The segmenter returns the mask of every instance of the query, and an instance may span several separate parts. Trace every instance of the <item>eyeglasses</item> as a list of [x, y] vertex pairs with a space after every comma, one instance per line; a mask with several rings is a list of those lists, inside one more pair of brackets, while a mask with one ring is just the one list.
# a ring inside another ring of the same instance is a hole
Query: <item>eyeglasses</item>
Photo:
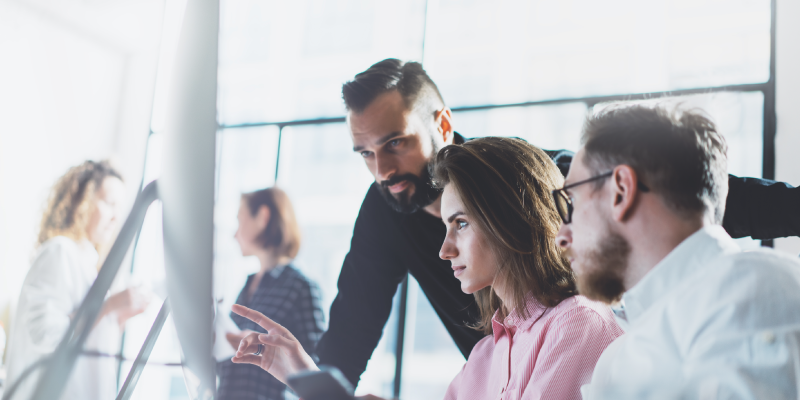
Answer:
[[[584, 180], [567, 185], [560, 189], [553, 190], [552, 193], [553, 199], [557, 210], [564, 224], [568, 224], [572, 223], [573, 205], [572, 201], [566, 192], [566, 190], [591, 182], [610, 177], [613, 173], [613, 170], [612, 170]], [[637, 182], [637, 186], [641, 192], [650, 192], [649, 188], [641, 182]]]

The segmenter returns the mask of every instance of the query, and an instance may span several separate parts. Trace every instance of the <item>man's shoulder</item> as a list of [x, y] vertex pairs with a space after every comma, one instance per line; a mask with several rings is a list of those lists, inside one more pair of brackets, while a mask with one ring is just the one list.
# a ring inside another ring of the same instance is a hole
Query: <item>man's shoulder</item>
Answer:
[[557, 166], [564, 177], [566, 177], [569, 171], [574, 154], [572, 151], [566, 150], [544, 150], [547, 155], [552, 159]]
[[728, 291], [732, 288], [751, 289], [737, 293], [741, 296], [761, 295], [752, 291], [754, 289], [766, 290], [770, 288], [796, 288], [800, 294], [800, 260], [787, 254], [768, 248], [762, 248], [756, 250], [732, 253], [722, 256], [714, 263], [713, 268], [706, 269], [705, 277], [715, 289]]
[[739, 252], [722, 256], [709, 265], [703, 272], [692, 277], [691, 282], [673, 294], [669, 304], [669, 311], [676, 320], [682, 321], [686, 333], [692, 336], [706, 332], [729, 331], [739, 329], [758, 329], [800, 323], [800, 261], [771, 249], [765, 249], [746, 252]]

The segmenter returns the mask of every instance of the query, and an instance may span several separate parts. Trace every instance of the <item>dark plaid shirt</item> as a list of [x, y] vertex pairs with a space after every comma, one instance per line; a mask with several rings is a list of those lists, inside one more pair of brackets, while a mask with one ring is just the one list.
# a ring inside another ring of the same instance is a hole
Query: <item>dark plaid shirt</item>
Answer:
[[[320, 305], [320, 296], [317, 286], [289, 264], [265, 274], [252, 298], [248, 301], [247, 289], [255, 275], [250, 275], [245, 286], [237, 299], [236, 303], [258, 311], [287, 328], [299, 341], [309, 354], [313, 354], [317, 343], [323, 332], [324, 317]], [[229, 360], [218, 363], [218, 371], [220, 379], [217, 398], [221, 400], [283, 400], [286, 386], [258, 366], [243, 364], [234, 364]], [[231, 318], [240, 329], [261, 332], [266, 331], [253, 322], [241, 316], [231, 313]]]

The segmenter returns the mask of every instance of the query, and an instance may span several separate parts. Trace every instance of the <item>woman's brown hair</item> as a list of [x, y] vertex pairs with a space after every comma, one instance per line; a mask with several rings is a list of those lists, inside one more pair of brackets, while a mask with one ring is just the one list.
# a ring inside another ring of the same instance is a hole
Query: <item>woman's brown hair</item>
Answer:
[[270, 212], [270, 217], [266, 227], [256, 239], [261, 247], [265, 249], [274, 250], [276, 258], [286, 258], [291, 259], [295, 258], [299, 250], [301, 241], [300, 231], [290, 199], [284, 191], [276, 187], [274, 187], [243, 194], [242, 198], [248, 206], [251, 216], [256, 216], [261, 206], [267, 206]]
[[88, 161], [71, 168], [56, 183], [51, 190], [47, 205], [41, 221], [37, 244], [37, 246], [56, 236], [65, 236], [77, 241], [86, 238], [86, 231], [88, 222], [91, 215], [94, 194], [99, 189], [106, 178], [112, 177], [122, 180], [122, 175], [106, 160], [98, 162]]
[[438, 153], [433, 173], [435, 184], [440, 188], [450, 184], [463, 203], [466, 212], [489, 241], [499, 264], [499, 271], [494, 282], [500, 282], [513, 300], [513, 304], [503, 304], [491, 287], [476, 291], [475, 296], [481, 315], [480, 322], [473, 327], [487, 334], [491, 333], [493, 315], [498, 308], [503, 319], [515, 308], [523, 318], [530, 318], [525, 299], [530, 293], [544, 306], [553, 307], [566, 298], [577, 294], [574, 276], [568, 261], [554, 240], [562, 222], [551, 199], [551, 191], [563, 185], [563, 177], [555, 164], [545, 152], [519, 139], [496, 137], [487, 137], [468, 141], [464, 144], [446, 146]]

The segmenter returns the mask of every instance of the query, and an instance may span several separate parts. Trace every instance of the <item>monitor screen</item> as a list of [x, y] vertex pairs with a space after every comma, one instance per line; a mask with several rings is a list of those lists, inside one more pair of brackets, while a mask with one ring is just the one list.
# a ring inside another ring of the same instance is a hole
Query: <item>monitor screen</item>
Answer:
[[219, 0], [193, 0], [187, 2], [178, 48], [175, 57], [167, 108], [162, 174], [159, 180], [159, 193], [163, 206], [163, 234], [168, 296], [176, 329], [181, 346], [185, 380], [189, 394], [194, 399], [205, 399], [213, 397], [216, 383], [214, 358], [212, 353], [214, 307], [212, 281], [213, 239], [213, 218], [215, 171], [217, 80], [217, 50], [219, 19]]

